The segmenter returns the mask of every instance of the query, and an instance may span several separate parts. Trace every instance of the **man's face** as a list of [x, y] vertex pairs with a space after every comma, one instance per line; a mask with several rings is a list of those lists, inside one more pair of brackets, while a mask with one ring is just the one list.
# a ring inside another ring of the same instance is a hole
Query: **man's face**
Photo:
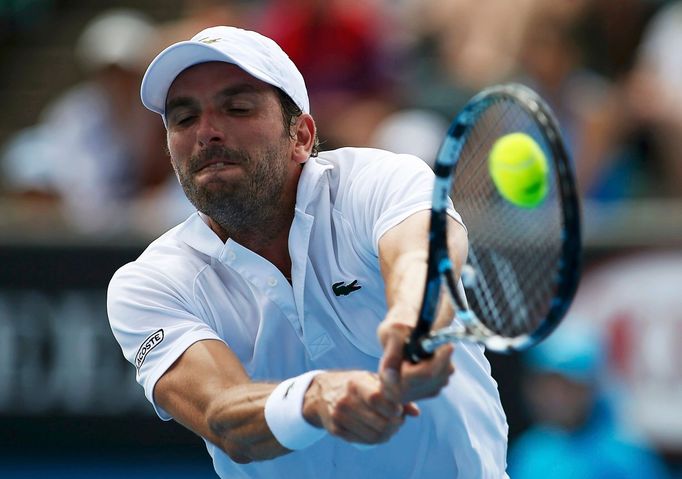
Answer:
[[168, 145], [173, 166], [187, 196], [197, 209], [207, 214], [227, 230], [235, 230], [257, 221], [265, 213], [275, 207], [292, 172], [299, 167], [291, 158], [293, 142], [284, 127], [281, 107], [278, 96], [273, 87], [254, 78], [236, 66], [221, 62], [211, 62], [193, 66], [182, 72], [171, 85], [166, 102], [166, 116], [168, 127]]

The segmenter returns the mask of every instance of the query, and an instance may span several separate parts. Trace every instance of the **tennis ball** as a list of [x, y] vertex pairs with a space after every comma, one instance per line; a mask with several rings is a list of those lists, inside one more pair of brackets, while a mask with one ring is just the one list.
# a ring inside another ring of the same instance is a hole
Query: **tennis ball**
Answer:
[[546, 197], [548, 190], [548, 167], [547, 160], [541, 148], [529, 135], [522, 133], [512, 133], [501, 137], [494, 143], [489, 156], [489, 172], [495, 185], [501, 196], [514, 205], [525, 208], [532, 208], [538, 206]]

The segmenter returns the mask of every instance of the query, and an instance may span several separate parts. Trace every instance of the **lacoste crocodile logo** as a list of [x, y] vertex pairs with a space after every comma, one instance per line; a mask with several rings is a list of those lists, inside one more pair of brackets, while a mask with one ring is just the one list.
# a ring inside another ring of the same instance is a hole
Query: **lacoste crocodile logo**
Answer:
[[218, 38], [205, 37], [203, 38], [198, 39], [198, 41], [207, 44], [212, 44], [220, 41], [220, 39]]
[[336, 296], [345, 296], [357, 290], [361, 289], [361, 286], [357, 284], [359, 280], [355, 280], [350, 283], [346, 285], [343, 281], [337, 282], [332, 285], [332, 290]]

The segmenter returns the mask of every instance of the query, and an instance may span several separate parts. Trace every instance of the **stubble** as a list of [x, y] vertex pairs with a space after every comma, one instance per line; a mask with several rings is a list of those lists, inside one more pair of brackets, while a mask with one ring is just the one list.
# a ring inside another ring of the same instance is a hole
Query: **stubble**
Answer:
[[[267, 240], [267, 234], [276, 234], [277, 226], [282, 223], [283, 215], [280, 202], [282, 198], [287, 178], [287, 163], [280, 148], [274, 146], [264, 151], [260, 159], [255, 159], [243, 150], [236, 150], [217, 145], [206, 148], [198, 155], [191, 157], [183, 173], [176, 167], [180, 183], [190, 202], [201, 212], [209, 216], [231, 237], [263, 235], [263, 240]], [[243, 169], [245, 174], [231, 181], [224, 181], [218, 178], [214, 179], [206, 186], [197, 185], [193, 173], [198, 165], [208, 158], [236, 162]]]

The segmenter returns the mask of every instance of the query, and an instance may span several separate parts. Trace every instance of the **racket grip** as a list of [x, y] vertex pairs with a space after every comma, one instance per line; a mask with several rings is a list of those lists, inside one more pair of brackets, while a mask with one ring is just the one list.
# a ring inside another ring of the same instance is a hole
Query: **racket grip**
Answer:
[[404, 355], [406, 359], [415, 364], [421, 361], [421, 360], [430, 358], [433, 356], [433, 352], [427, 351], [423, 346], [422, 340], [424, 336], [413, 334], [408, 340], [405, 345], [404, 350]]

